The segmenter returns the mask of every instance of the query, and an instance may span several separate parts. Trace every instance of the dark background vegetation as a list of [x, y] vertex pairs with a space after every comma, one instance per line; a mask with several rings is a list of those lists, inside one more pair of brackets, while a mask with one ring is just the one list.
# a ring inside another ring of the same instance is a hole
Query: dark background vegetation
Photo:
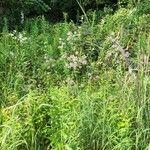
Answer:
[[23, 12], [25, 16], [25, 18], [31, 18], [36, 17], [40, 15], [44, 15], [50, 22], [55, 22], [62, 21], [64, 17], [63, 15], [64, 11], [67, 15], [68, 21], [73, 20], [71, 21], [77, 22], [82, 14], [81, 8], [78, 4], [78, 3], [79, 2], [85, 11], [86, 13], [90, 11], [96, 10], [97, 14], [99, 14], [99, 17], [101, 17], [106, 13], [104, 13], [106, 10], [112, 13], [120, 6], [124, 7], [134, 5], [136, 2], [136, 0], [77, 0], [68, 0], [19, 0], [1, 0], [0, 5], [0, 23], [2, 26], [4, 18], [5, 17], [7, 17], [9, 21], [10, 26], [13, 26], [21, 23], [21, 12]]

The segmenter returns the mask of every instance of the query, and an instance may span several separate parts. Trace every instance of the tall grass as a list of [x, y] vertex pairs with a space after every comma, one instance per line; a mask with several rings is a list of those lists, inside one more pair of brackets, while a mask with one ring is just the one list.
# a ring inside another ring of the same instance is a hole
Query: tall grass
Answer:
[[[0, 96], [1, 100], [0, 121], [0, 150], [44, 150], [48, 149], [59, 150], [130, 150], [150, 150], [150, 78], [149, 74], [150, 65], [149, 61], [150, 47], [150, 40], [149, 35], [150, 31], [149, 22], [149, 15], [137, 15], [136, 10], [120, 9], [117, 13], [105, 17], [100, 23], [95, 25], [93, 20], [92, 26], [84, 22], [79, 27], [72, 23], [61, 23], [54, 25], [50, 25], [42, 18], [27, 22], [23, 31], [9, 31], [6, 24], [0, 37]], [[130, 71], [125, 59], [128, 59], [131, 69]]]

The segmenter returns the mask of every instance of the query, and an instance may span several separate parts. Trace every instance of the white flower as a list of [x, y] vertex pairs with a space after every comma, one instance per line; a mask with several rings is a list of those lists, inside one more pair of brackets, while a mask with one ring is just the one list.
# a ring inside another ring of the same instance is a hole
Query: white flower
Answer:
[[15, 34], [9, 33], [9, 36], [13, 37], [14, 35]]
[[84, 55], [83, 54], [82, 59], [86, 59], [88, 57]]
[[69, 41], [73, 38], [70, 36], [69, 36], [67, 37], [67, 41]]
[[23, 38], [23, 36], [20, 32], [18, 37], [20, 38], [18, 39], [21, 39]]
[[75, 55], [72, 59], [73, 62], [76, 62], [78, 59]]
[[68, 61], [72, 61], [72, 60], [74, 57], [74, 55], [70, 55], [67, 59]]
[[85, 61], [84, 59], [81, 63], [84, 65], [88, 64], [87, 63], [86, 59]]
[[59, 47], [58, 45], [58, 49], [63, 49], [65, 44], [65, 43], [61, 41]]
[[77, 51], [74, 53], [77, 55], [80, 53]]
[[74, 82], [71, 78], [67, 78], [66, 81], [66, 83], [70, 85], [74, 85]]
[[13, 39], [17, 40], [17, 37], [13, 37]]
[[72, 62], [69, 64], [70, 68], [76, 69], [77, 67], [77, 63], [72, 63]]
[[48, 59], [44, 62], [49, 63], [49, 60]]
[[67, 34], [68, 38], [67, 36], [67, 41], [69, 41], [73, 39], [73, 34], [70, 30]]
[[69, 60], [74, 62], [78, 60], [78, 58], [74, 55], [70, 55]]
[[125, 56], [127, 59], [130, 55], [130, 53], [128, 52], [127, 53], [126, 51]]
[[13, 30], [13, 34], [14, 34], [18, 31], [15, 30]]
[[82, 65], [86, 65], [87, 63], [86, 57], [87, 58], [84, 54], [79, 61]]
[[72, 32], [70, 30], [67, 34], [68, 36], [72, 36]]
[[44, 56], [45, 61], [46, 60], [48, 59], [48, 55], [46, 53]]
[[75, 30], [74, 34], [76, 35], [77, 33]]

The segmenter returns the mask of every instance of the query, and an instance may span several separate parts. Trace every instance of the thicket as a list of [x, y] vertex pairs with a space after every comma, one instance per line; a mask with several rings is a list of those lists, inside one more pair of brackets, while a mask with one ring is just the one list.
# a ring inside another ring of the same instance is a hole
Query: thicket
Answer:
[[[29, 0], [24, 1], [18, 0], [1, 0], [1, 7], [6, 8], [13, 13], [4, 16], [19, 16], [21, 11], [27, 16], [31, 16], [32, 13], [43, 14], [59, 10], [58, 13], [66, 12], [71, 13], [73, 7], [77, 12], [78, 8], [84, 15], [79, 18], [80, 25], [65, 20], [56, 24], [51, 24], [43, 17], [34, 18], [24, 20], [22, 31], [17, 25], [14, 30], [10, 30], [9, 19], [5, 19], [0, 37], [0, 150], [106, 150], [150, 150], [150, 9], [149, 0], [137, 1], [117, 1], [91, 0], [73, 1], [61, 0], [63, 1]], [[96, 19], [99, 14], [101, 19]]]
[[63, 17], [64, 12], [68, 14], [68, 18], [76, 22], [83, 13], [79, 4], [82, 6], [85, 12], [97, 10], [97, 14], [98, 14], [103, 17], [104, 12], [109, 9], [110, 12], [114, 12], [118, 7], [119, 6], [123, 6], [125, 7], [130, 5], [131, 6], [136, 3], [134, 0], [68, 0], [41, 0], [24, 0], [26, 1], [20, 0], [1, 0], [0, 7], [1, 11], [0, 16], [1, 14], [1, 22], [3, 21], [2, 17], [7, 17], [9, 21], [11, 26], [18, 24], [18, 26], [21, 21], [21, 13], [22, 13], [27, 17], [32, 17], [40, 15], [45, 15], [51, 21], [61, 21]]
[[0, 36], [0, 98], [1, 102], [0, 117], [1, 121], [0, 130], [0, 149], [3, 150], [95, 150], [103, 149], [110, 150], [125, 150], [129, 149], [142, 150], [150, 150], [150, 144], [150, 80], [150, 21], [149, 6], [146, 1], [133, 8], [121, 8], [113, 14], [107, 14], [96, 24], [95, 12], [91, 13], [91, 17], [87, 16], [88, 19], [84, 16], [79, 27], [73, 23], [64, 22], [53, 25], [49, 24], [43, 17], [25, 22], [25, 26], [22, 31], [14, 30], [10, 32], [6, 21]]

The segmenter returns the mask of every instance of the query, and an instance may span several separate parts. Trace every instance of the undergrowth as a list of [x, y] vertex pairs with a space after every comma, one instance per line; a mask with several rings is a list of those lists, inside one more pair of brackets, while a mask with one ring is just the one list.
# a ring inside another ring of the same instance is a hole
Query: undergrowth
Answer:
[[150, 68], [149, 58], [150, 52], [150, 14], [139, 14], [136, 9], [127, 9], [123, 8], [112, 15], [107, 15], [96, 25], [94, 19], [89, 22], [83, 21], [80, 26], [70, 23], [59, 23], [55, 25], [51, 25], [45, 21], [43, 17], [35, 20], [27, 21], [23, 31], [14, 30], [10, 32], [6, 23], [0, 36], [0, 97], [1, 101], [0, 120], [0, 150], [7, 150], [83, 150], [150, 150], [150, 144]]

